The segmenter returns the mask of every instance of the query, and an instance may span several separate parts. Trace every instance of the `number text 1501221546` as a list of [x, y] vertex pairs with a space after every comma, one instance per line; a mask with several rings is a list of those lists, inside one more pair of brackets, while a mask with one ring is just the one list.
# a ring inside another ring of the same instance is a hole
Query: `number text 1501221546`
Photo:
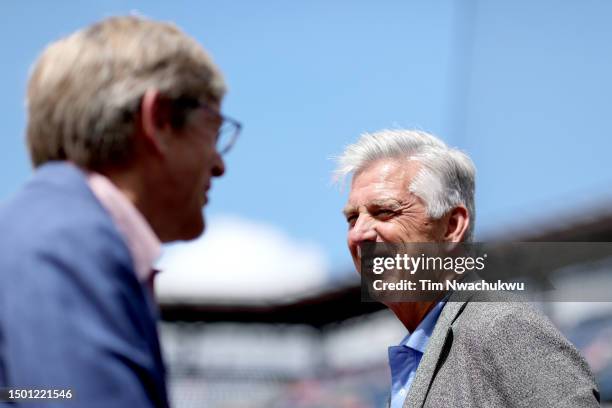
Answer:
[[72, 389], [40, 388], [16, 387], [14, 388], [0, 388], [0, 402], [14, 402], [26, 400], [39, 400], [43, 399], [52, 400], [68, 400], [73, 398], [74, 396]]

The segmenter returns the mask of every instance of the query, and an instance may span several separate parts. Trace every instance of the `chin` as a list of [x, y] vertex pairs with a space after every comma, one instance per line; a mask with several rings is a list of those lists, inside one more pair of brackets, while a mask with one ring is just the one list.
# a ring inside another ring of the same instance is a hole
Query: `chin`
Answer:
[[181, 240], [187, 241], [196, 239], [201, 236], [204, 231], [205, 227], [205, 223], [203, 219], [199, 217], [199, 219], [191, 221], [192, 222], [187, 223], [181, 234]]

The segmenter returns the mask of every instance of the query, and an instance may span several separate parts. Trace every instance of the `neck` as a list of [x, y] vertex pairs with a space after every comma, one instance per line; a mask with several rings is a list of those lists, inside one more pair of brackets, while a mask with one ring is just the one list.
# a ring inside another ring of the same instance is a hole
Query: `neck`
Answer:
[[155, 200], [151, 198], [150, 192], [155, 190], [147, 187], [146, 183], [135, 168], [122, 168], [120, 169], [114, 168], [112, 169], [103, 169], [98, 171], [108, 178], [128, 199], [138, 210], [143, 216], [160, 241], [164, 242], [165, 237], [162, 219], [158, 215], [160, 212], [153, 207]]
[[390, 303], [386, 305], [394, 312], [397, 317], [411, 334], [414, 331], [425, 317], [426, 317], [430, 310], [435, 306], [436, 302], [429, 301], [431, 302], [412, 302]]

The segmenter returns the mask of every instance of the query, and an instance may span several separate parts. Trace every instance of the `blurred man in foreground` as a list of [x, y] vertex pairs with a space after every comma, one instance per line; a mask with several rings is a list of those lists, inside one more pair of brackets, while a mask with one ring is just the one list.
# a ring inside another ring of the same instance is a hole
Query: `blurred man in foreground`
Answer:
[[[153, 263], [160, 253], [160, 243], [197, 238], [205, 227], [202, 213], [213, 178], [225, 173], [221, 153], [230, 148], [241, 126], [219, 113], [226, 86], [219, 71], [199, 44], [172, 25], [135, 17], [115, 17], [99, 22], [50, 45], [36, 62], [28, 85], [27, 100], [28, 115], [27, 142], [36, 173], [19, 193], [0, 207], [0, 387], [70, 390], [76, 407], [167, 407], [165, 377], [156, 328], [157, 311], [152, 291]], [[57, 406], [58, 401], [38, 399], [35, 406]]]
[[[509, 302], [476, 302], [454, 301], [452, 296], [436, 302], [400, 302], [387, 304], [407, 329], [408, 334], [398, 346], [388, 348], [392, 379], [390, 408], [414, 407], [598, 407], [599, 393], [589, 368], [577, 351], [545, 317], [525, 303]], [[361, 267], [360, 244], [368, 242], [408, 243], [421, 242], [462, 242], [471, 240], [474, 227], [474, 187], [475, 169], [471, 160], [464, 153], [450, 148], [440, 140], [424, 132], [393, 130], [364, 135], [356, 144], [348, 146], [339, 160], [338, 177], [353, 175], [349, 199], [344, 211], [348, 225], [348, 245], [357, 270]]]

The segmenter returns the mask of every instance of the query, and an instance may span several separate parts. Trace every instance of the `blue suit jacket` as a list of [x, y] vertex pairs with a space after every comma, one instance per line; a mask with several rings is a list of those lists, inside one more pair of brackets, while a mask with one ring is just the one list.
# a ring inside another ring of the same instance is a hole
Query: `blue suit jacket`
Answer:
[[27, 402], [26, 407], [56, 407], [61, 406], [130, 408], [145, 407], [168, 407], [164, 371], [158, 340], [155, 315], [150, 306], [151, 299], [136, 278], [130, 253], [110, 217], [89, 189], [84, 175], [75, 167], [62, 161], [43, 165], [17, 195], [0, 206], [0, 387], [72, 388], [74, 403], [45, 401]]

